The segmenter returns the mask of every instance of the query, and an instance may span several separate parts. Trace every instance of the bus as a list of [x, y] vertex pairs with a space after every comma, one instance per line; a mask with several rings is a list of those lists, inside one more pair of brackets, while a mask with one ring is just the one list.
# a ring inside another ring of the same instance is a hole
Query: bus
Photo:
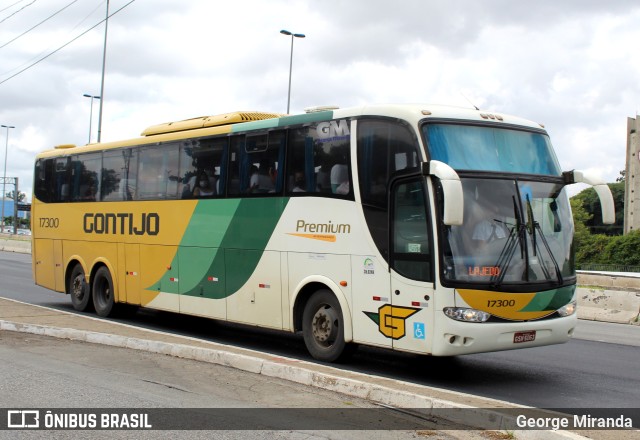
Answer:
[[70, 295], [73, 308], [107, 317], [124, 304], [303, 334], [306, 347], [315, 359], [327, 362], [341, 361], [359, 344], [434, 356], [450, 356], [555, 344], [569, 341], [577, 324], [573, 228], [567, 186], [580, 181], [594, 186], [601, 199], [604, 222], [614, 220], [612, 195], [605, 183], [580, 171], [562, 172], [545, 127], [518, 117], [470, 109], [433, 105], [374, 105], [355, 108], [317, 107], [296, 115], [252, 112], [236, 112], [151, 126], [135, 139], [79, 146], [62, 145], [36, 155], [33, 204], [33, 275], [37, 285]]

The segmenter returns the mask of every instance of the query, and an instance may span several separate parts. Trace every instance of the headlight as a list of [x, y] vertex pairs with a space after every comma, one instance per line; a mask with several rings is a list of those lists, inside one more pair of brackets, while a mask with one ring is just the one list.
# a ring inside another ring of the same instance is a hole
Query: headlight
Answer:
[[557, 312], [560, 316], [564, 317], [572, 315], [576, 312], [577, 305], [577, 301], [572, 301], [564, 306], [557, 310]]
[[465, 322], [484, 322], [488, 320], [491, 315], [486, 312], [469, 308], [446, 307], [443, 311], [444, 311], [445, 315], [452, 319]]

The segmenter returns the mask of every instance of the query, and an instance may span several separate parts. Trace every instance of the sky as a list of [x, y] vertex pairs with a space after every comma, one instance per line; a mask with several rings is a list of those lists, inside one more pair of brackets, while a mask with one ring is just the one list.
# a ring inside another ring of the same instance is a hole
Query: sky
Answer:
[[[563, 169], [584, 169], [612, 183], [625, 167], [627, 117], [636, 117], [640, 109], [640, 3], [636, 0], [575, 0], [524, 2], [508, 0], [463, 1], [407, 0], [247, 0], [228, 2], [209, 0], [111, 0], [108, 28], [101, 140], [108, 141], [137, 137], [148, 125], [240, 110], [286, 112], [291, 38], [279, 33], [283, 28], [307, 37], [294, 39], [291, 114], [312, 106], [337, 104], [342, 108], [366, 104], [393, 103], [446, 104], [520, 116], [545, 125]], [[0, 147], [7, 147], [6, 176], [19, 178], [19, 190], [31, 198], [35, 154], [59, 144], [83, 144], [97, 139], [99, 103], [82, 95], [100, 95], [105, 26], [106, 0], [0, 0], [0, 124], [15, 126], [14, 130], [0, 129]]]

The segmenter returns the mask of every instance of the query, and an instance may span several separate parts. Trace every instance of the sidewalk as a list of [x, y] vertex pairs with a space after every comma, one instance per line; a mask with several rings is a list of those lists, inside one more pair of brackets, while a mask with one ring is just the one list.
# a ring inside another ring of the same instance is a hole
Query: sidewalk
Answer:
[[[277, 357], [261, 352], [136, 327], [0, 298], [0, 331], [16, 331], [146, 351], [217, 364], [298, 383], [368, 400], [384, 405], [402, 408], [420, 408], [423, 415], [430, 415], [477, 429], [497, 430], [501, 427], [516, 426], [514, 413], [506, 414], [499, 409], [508, 408], [517, 411], [526, 407], [500, 401], [349, 371], [299, 360]], [[509, 428], [508, 433], [512, 433], [516, 439], [573, 439], [584, 438], [574, 432], [562, 431], [514, 431]], [[583, 430], [582, 435], [601, 439], [620, 438], [621, 432], [591, 431], [587, 434]]]

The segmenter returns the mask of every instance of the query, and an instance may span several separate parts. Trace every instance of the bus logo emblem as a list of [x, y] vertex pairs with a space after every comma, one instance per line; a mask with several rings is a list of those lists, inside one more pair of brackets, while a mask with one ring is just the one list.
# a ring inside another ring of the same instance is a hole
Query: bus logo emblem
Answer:
[[341, 140], [349, 137], [350, 133], [349, 126], [347, 120], [335, 120], [324, 122], [319, 123], [316, 130], [317, 134], [317, 137], [320, 142], [324, 142]]
[[406, 319], [422, 309], [396, 306], [385, 304], [378, 309], [378, 313], [368, 312], [364, 312], [372, 321], [378, 324], [379, 330], [384, 336], [395, 340], [400, 339], [406, 335]]
[[375, 268], [374, 263], [370, 258], [366, 258], [364, 261], [363, 266], [363, 273], [366, 275], [374, 275], [375, 273]]

